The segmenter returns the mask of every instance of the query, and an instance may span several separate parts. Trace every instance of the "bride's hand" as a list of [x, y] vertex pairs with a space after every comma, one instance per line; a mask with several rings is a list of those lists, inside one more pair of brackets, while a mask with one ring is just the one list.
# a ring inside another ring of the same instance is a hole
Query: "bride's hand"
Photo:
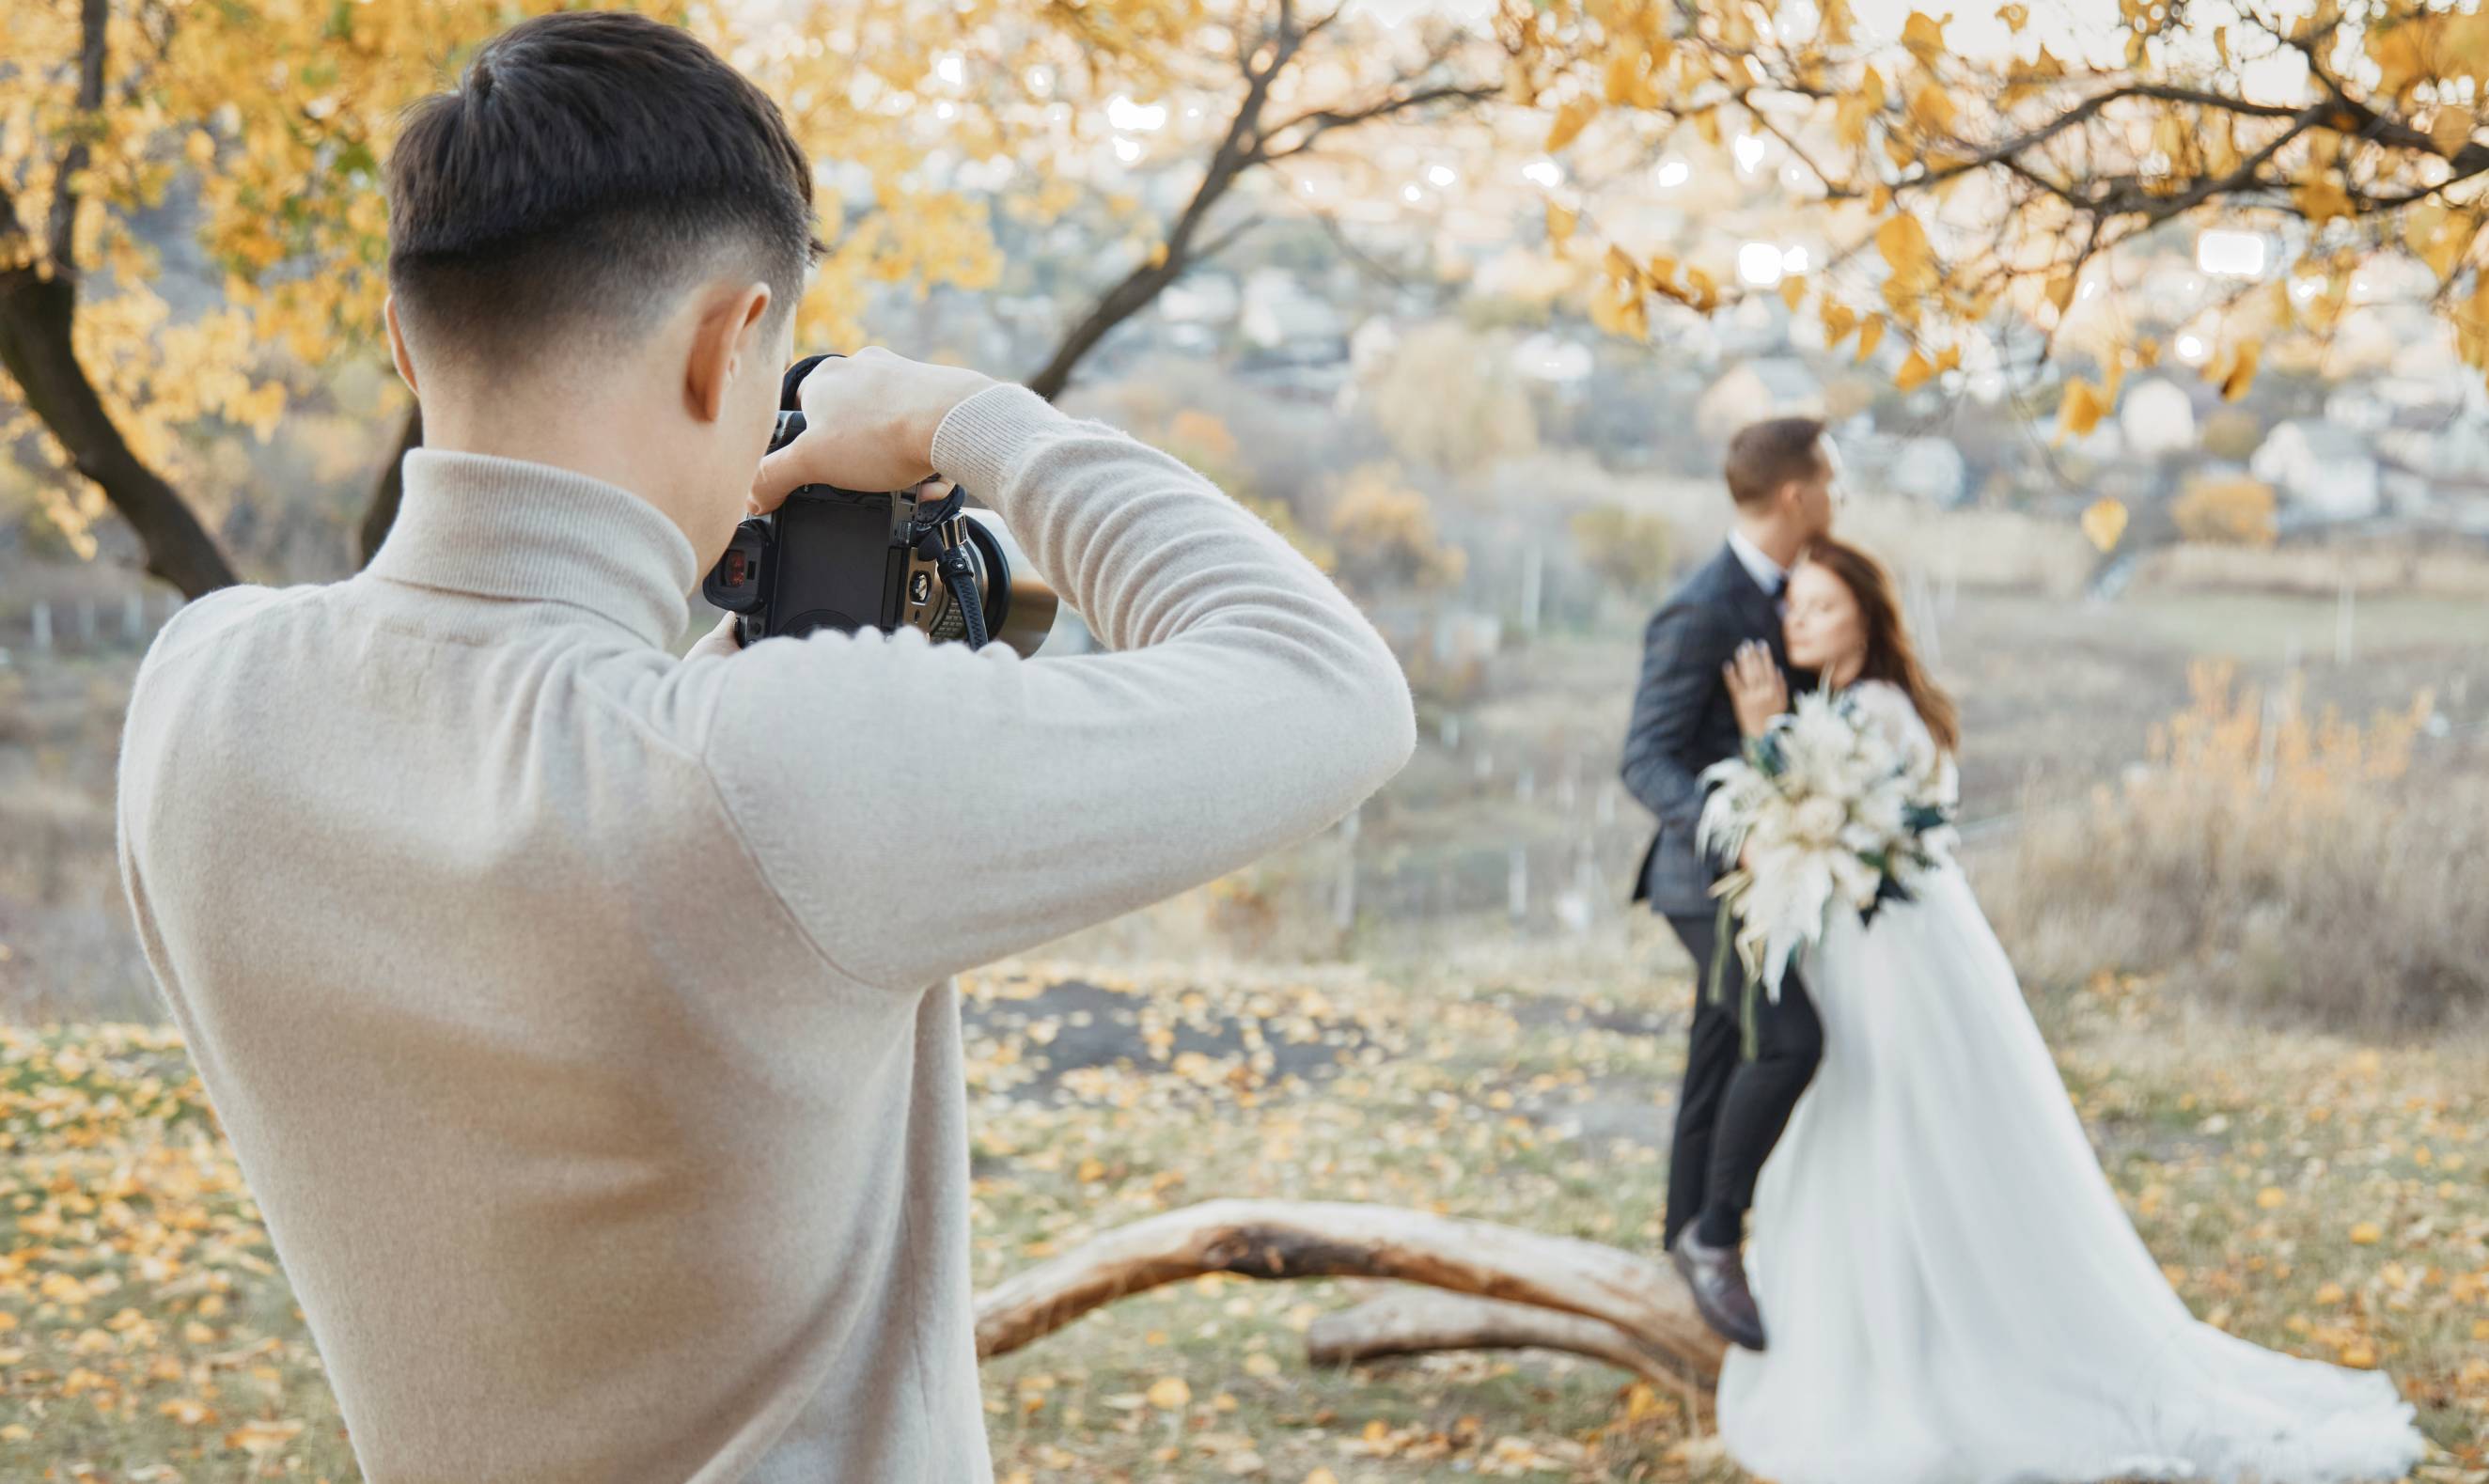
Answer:
[[1741, 734], [1750, 738], [1763, 735], [1772, 720], [1788, 710], [1788, 686], [1766, 644], [1748, 640], [1723, 669]]

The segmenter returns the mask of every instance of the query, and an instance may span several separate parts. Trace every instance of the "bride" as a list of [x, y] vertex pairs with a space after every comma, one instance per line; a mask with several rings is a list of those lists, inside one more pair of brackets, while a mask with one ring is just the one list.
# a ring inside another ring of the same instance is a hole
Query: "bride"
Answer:
[[[1960, 871], [1949, 865], [1928, 879], [1913, 904], [1888, 904], [1868, 928], [1842, 912], [1802, 965], [1823, 1025], [1824, 1058], [1760, 1175], [1754, 1203], [1753, 1290], [1772, 1335], [1767, 1352], [1731, 1348], [1718, 1388], [1718, 1426], [1729, 1451], [1749, 1472], [1786, 1484], [2064, 1484], [2131, 1476], [2285, 1484], [2401, 1478], [2422, 1454], [2411, 1409], [2386, 1377], [2271, 1353], [2192, 1319], [2133, 1230], [2098, 1164], [2003, 953]], [[1883, 569], [1857, 549], [1824, 540], [1804, 556], [1789, 579], [1785, 624], [1788, 661], [1850, 695], [1922, 764], [1946, 763], [1956, 740], [1954, 709], [1914, 660]], [[1785, 685], [1765, 655], [1744, 654], [1731, 667], [1731, 689], [1749, 736], [1788, 707]]]

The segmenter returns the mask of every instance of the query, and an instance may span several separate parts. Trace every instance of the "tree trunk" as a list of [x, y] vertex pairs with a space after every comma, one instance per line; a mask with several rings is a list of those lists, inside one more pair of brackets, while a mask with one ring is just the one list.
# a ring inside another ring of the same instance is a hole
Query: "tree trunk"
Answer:
[[68, 452], [77, 471], [96, 482], [140, 539], [146, 552], [146, 570], [192, 598], [239, 581], [230, 563], [179, 493], [134, 455], [76, 357], [72, 335], [75, 310], [75, 284], [29, 265], [0, 272], [0, 358], [35, 414]]
[[421, 444], [422, 431], [420, 405], [411, 406], [403, 421], [393, 450], [377, 482], [359, 528], [359, 566], [367, 566], [392, 527], [402, 497], [405, 454]]
[[1682, 1283], [1668, 1266], [1603, 1244], [1394, 1208], [1352, 1203], [1220, 1200], [1175, 1211], [1103, 1234], [988, 1291], [978, 1301], [977, 1335], [981, 1359], [1008, 1354], [1119, 1298], [1205, 1273], [1221, 1272], [1262, 1279], [1342, 1276], [1394, 1279], [1602, 1321], [1652, 1359], [1707, 1382], [1716, 1375], [1724, 1346], [1699, 1316]]
[[1580, 1355], [1620, 1368], [1653, 1383], [1674, 1387], [1685, 1380], [1683, 1364], [1657, 1353], [1606, 1320], [1527, 1305], [1437, 1291], [1403, 1288], [1351, 1309], [1317, 1317], [1307, 1333], [1307, 1357], [1316, 1366], [1345, 1366], [1379, 1357], [1461, 1350], [1545, 1349]]
[[1150, 304], [1190, 263], [1179, 263], [1172, 256], [1164, 263], [1138, 268], [1095, 302], [1087, 315], [1066, 334], [1044, 366], [1025, 384], [1029, 389], [1051, 402], [1067, 387], [1079, 361], [1115, 328]]

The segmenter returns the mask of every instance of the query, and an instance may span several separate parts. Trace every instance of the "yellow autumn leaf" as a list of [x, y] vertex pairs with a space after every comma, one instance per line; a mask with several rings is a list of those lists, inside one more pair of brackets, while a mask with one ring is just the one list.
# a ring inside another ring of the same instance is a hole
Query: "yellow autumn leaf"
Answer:
[[2347, 1298], [2347, 1292], [2341, 1283], [2330, 1281], [2320, 1286], [2313, 1298], [2313, 1301], [2320, 1306], [2330, 1306], [2341, 1303]]
[[1578, 211], [1552, 201], [1546, 207], [1546, 229], [1551, 247], [1560, 248], [1572, 236], [1578, 223]]
[[2304, 179], [2294, 192], [2294, 200], [2299, 210], [2311, 225], [2320, 225], [2335, 217], [2346, 217], [2354, 214], [2354, 206], [2335, 173], [2327, 169]]
[[[2067, 382], [2060, 407], [2060, 417], [2063, 430], [2073, 436], [2088, 436], [2107, 410], [2107, 405], [2099, 388], [2087, 380], [2076, 378]], [[2118, 512], [2121, 528], [2123, 523], [2123, 508]]]
[[1787, 307], [1793, 313], [1799, 308], [1806, 295], [1806, 279], [1804, 274], [1790, 274], [1784, 277], [1780, 286], [1780, 294]]
[[1895, 373], [1895, 385], [1899, 390], [1908, 392], [1925, 384], [1933, 374], [1933, 366], [1914, 348]]
[[1931, 133], [1950, 133], [1956, 115], [1956, 108], [1950, 94], [1941, 84], [1931, 80], [1919, 87], [1911, 96], [1908, 110], [1910, 120], [1922, 129]]
[[254, 1419], [226, 1434], [223, 1441], [226, 1446], [240, 1449], [257, 1455], [272, 1451], [291, 1441], [303, 1431], [304, 1424], [298, 1420], [275, 1420]]
[[1931, 285], [1935, 277], [1932, 250], [1924, 227], [1914, 214], [1904, 212], [1890, 216], [1878, 227], [1875, 238], [1878, 250], [1894, 275], [1915, 285]]
[[1317, 1467], [1306, 1475], [1302, 1484], [1338, 1484], [1337, 1476], [1326, 1467]]
[[1175, 1411], [1186, 1407], [1192, 1398], [1187, 1383], [1180, 1377], [1169, 1376], [1159, 1380], [1148, 1389], [1146, 1396], [1150, 1405], [1163, 1411]]
[[2000, 7], [1995, 13], [1996, 16], [2006, 24], [2011, 33], [2019, 34], [2028, 22], [2029, 12], [2026, 6], [2018, 3], [2010, 3]]
[[2221, 384], [2221, 394], [2225, 401], [2240, 401], [2251, 386], [2257, 373], [2259, 354], [2256, 344], [2252, 342], [2244, 342], [2237, 347], [2234, 362]]
[[2437, 110], [2429, 128], [2430, 138], [2441, 155], [2452, 159], [2471, 140], [2477, 122], [2473, 115], [2456, 105], [2441, 105]]
[[2383, 1234], [2381, 1227], [2375, 1222], [2363, 1221], [2355, 1224], [2350, 1230], [2349, 1239], [2353, 1243], [2361, 1245], [2374, 1244], [2382, 1240]]
[[1621, 45], [1610, 56], [1603, 81], [1603, 100], [1610, 104], [1647, 106], [1657, 100], [1646, 79], [1645, 61], [1647, 54], [1635, 46]]
[[2337, 1357], [2340, 1364], [2347, 1367], [2362, 1369], [2374, 1368], [2377, 1358], [2373, 1346], [2363, 1341], [2357, 1341], [2341, 1348]]
[[1959, 369], [1961, 357], [1961, 345], [1958, 342], [1947, 347], [1939, 353], [1934, 361], [1934, 368], [1938, 373]]
[[1244, 1364], [1246, 1374], [1256, 1378], [1267, 1378], [1276, 1375], [1281, 1368], [1276, 1358], [1266, 1352], [1257, 1352], [1247, 1356]]
[[1607, 278], [1592, 292], [1588, 307], [1589, 316], [1594, 326], [1604, 333], [1640, 340], [1647, 340], [1647, 309], [1643, 294], [1636, 288]]
[[2104, 553], [2113, 550], [2121, 539], [2128, 523], [2128, 514], [2125, 504], [2113, 498], [2103, 497], [2085, 509], [2080, 522], [2082, 531], [2097, 549]]
[[1858, 314], [1845, 305], [1827, 298], [1818, 303], [1817, 314], [1824, 329], [1826, 350], [1830, 349], [1845, 338], [1858, 324]]
[[1906, 19], [1902, 38], [1903, 44], [1919, 62], [1922, 67], [1932, 68], [1938, 58], [1944, 55], [1946, 48], [1941, 30], [1950, 16], [1940, 19], [1931, 18], [1921, 13], [1912, 12]]
[[2269, 1185], [2259, 1190], [2255, 1201], [2259, 1208], [2267, 1211], [2277, 1209], [2286, 1203], [2286, 1194], [2280, 1187]]
[[1550, 154], [1560, 152], [1576, 138], [1600, 110], [1601, 104], [1595, 100], [1586, 97], [1577, 97], [1560, 107], [1543, 147]]

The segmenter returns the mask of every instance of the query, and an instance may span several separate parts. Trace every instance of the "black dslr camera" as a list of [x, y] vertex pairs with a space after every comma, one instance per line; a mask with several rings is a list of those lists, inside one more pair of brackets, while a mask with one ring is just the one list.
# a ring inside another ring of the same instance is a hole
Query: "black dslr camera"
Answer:
[[[745, 646], [777, 635], [802, 636], [825, 628], [848, 633], [870, 627], [892, 633], [903, 625], [920, 629], [935, 642], [960, 640], [976, 648], [998, 639], [1025, 657], [1035, 653], [1053, 625], [1057, 596], [1027, 565], [998, 516], [963, 510], [964, 493], [953, 484], [945, 497], [931, 489], [867, 494], [810, 484], [791, 492], [774, 513], [743, 520], [723, 556], [702, 585], [710, 604], [737, 614], [736, 637]], [[785, 377], [772, 452], [791, 442], [806, 426], [795, 397], [802, 379], [824, 356], [799, 361]]]

